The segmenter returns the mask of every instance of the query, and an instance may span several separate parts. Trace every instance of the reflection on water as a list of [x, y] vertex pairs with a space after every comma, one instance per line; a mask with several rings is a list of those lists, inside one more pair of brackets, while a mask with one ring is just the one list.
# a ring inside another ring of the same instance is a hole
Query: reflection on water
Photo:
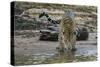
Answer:
[[65, 51], [67, 52], [58, 52], [51, 54], [45, 54], [47, 53], [43, 54], [36, 54], [30, 55], [26, 54], [28, 55], [18, 56], [16, 54], [15, 59], [16, 65], [23, 65], [27, 64], [25, 65], [32, 64], [46, 64], [59, 63], [63, 63], [74, 62], [87, 61], [93, 61], [97, 60], [96, 54], [95, 56], [93, 55], [88, 56], [82, 55], [75, 55], [77, 54], [77, 50], [76, 52], [69, 51]]
[[56, 50], [54, 52], [48, 53], [49, 52], [45, 53], [47, 52], [42, 53], [32, 54], [26, 54], [22, 55], [24, 54], [20, 55], [22, 54], [18, 55], [19, 54], [15, 55], [15, 65], [28, 65], [32, 64], [30, 65], [35, 64], [49, 64], [58, 63], [62, 63], [77, 62], [92, 61], [96, 61], [97, 59], [97, 47], [94, 45], [95, 46], [91, 45], [93, 46], [89, 45], [84, 45], [86, 46], [82, 45], [77, 47], [76, 46], [77, 50], [73, 52], [74, 51], [68, 51], [60, 52]]
[[68, 62], [73, 62], [73, 61], [75, 58], [75, 52], [69, 51], [65, 52], [58, 52], [58, 54], [59, 60], [63, 62], [64, 60]]

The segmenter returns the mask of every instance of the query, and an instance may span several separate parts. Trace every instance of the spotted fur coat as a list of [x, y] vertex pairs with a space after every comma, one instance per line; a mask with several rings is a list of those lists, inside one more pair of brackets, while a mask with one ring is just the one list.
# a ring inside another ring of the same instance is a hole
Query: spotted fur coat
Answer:
[[75, 31], [76, 27], [75, 29], [74, 15], [73, 12], [69, 11], [65, 12], [65, 13], [62, 18], [60, 25], [59, 32], [59, 43], [60, 41], [59, 46], [60, 48], [64, 48], [68, 50], [71, 50], [75, 48], [76, 38]]

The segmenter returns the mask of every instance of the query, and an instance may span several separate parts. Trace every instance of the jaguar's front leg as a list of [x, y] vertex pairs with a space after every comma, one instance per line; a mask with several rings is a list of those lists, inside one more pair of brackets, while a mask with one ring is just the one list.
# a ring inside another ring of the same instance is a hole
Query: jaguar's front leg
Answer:
[[59, 45], [56, 49], [61, 52], [64, 52], [65, 50], [65, 46], [63, 40], [63, 38], [60, 34], [59, 36]]
[[75, 46], [76, 44], [76, 36], [74, 34], [72, 42], [72, 51], [76, 51], [77, 50]]

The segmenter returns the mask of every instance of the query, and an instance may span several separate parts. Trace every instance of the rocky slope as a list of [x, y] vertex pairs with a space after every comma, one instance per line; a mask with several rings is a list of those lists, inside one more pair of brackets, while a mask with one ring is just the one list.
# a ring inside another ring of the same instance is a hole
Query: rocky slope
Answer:
[[34, 29], [36, 28], [36, 24], [39, 29], [39, 26], [38, 25], [43, 23], [40, 22], [42, 22], [41, 19], [38, 18], [39, 14], [43, 12], [47, 12], [52, 19], [55, 20], [60, 21], [62, 17], [63, 13], [64, 15], [64, 10], [68, 9], [72, 9], [74, 11], [75, 15], [75, 22], [80, 25], [83, 26], [87, 27], [88, 28], [90, 32], [96, 32], [97, 30], [97, 7], [93, 6], [85, 6], [73, 5], [57, 4], [50, 4], [46, 3], [48, 4], [43, 3], [39, 3], [23, 2], [15, 2], [15, 8], [14, 6], [15, 12], [15, 28], [16, 30], [21, 29]]

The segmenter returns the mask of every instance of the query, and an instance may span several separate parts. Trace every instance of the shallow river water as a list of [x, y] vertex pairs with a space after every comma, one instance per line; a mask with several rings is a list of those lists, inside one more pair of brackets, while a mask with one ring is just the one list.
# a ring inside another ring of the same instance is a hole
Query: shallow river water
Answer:
[[93, 39], [93, 37], [92, 38], [93, 40], [92, 41], [90, 37], [90, 40], [86, 41], [77, 41], [76, 45], [76, 49], [78, 49], [74, 52], [69, 51], [63, 52], [59, 52], [56, 50], [56, 46], [57, 47], [59, 43], [58, 42], [46, 41], [39, 41], [38, 38], [33, 37], [31, 38], [23, 38], [20, 36], [19, 36], [15, 38], [15, 65], [28, 65], [32, 64], [30, 65], [39, 64], [46, 64], [61, 63], [66, 63], [79, 62], [92, 61], [96, 61], [97, 59], [97, 40]]

